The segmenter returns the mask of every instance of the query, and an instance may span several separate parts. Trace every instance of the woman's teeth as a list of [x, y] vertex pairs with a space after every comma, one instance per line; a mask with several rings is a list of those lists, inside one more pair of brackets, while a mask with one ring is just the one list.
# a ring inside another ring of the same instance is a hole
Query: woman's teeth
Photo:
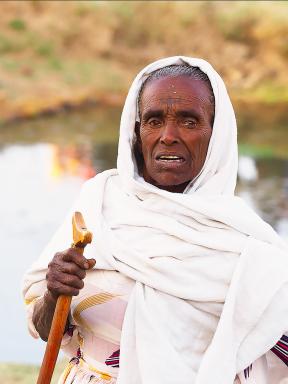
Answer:
[[182, 158], [177, 156], [170, 155], [166, 155], [164, 156], [160, 156], [159, 158], [160, 160], [169, 161], [182, 161]]

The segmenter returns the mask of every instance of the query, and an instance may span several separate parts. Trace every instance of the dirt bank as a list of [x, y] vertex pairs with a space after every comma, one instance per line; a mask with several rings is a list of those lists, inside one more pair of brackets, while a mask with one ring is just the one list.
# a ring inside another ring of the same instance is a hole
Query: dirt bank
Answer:
[[224, 78], [234, 100], [271, 103], [288, 101], [288, 74], [287, 70], [288, 48], [288, 5], [284, 2], [156, 2], [126, 2], [116, 1], [100, 2], [56, 1], [50, 2], [33, 0], [1, 2], [0, 39], [0, 120], [8, 120], [17, 117], [28, 117], [43, 113], [52, 113], [62, 108], [71, 108], [90, 103], [101, 103], [107, 105], [118, 105], [122, 104], [131, 80], [138, 70], [149, 62], [163, 56], [179, 54], [202, 57], [211, 62]]

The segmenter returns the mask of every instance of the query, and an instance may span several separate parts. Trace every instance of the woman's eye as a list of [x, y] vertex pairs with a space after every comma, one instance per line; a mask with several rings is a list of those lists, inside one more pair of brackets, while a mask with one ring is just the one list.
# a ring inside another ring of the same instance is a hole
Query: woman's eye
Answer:
[[154, 119], [149, 119], [148, 124], [153, 127], [156, 127], [160, 125], [161, 123], [162, 122], [158, 119], [152, 118]]
[[192, 119], [188, 119], [183, 121], [184, 126], [189, 127], [187, 128], [192, 128], [196, 125], [196, 121]]

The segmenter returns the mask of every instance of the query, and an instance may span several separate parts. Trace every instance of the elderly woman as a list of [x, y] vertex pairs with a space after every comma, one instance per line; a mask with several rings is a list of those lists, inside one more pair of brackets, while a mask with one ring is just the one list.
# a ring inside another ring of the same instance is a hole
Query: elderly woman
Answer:
[[71, 240], [70, 215], [25, 277], [24, 293], [28, 306], [29, 327], [32, 335], [47, 340], [57, 297], [61, 294], [73, 295], [71, 310], [62, 347], [72, 360], [60, 379], [60, 383], [176, 384], [192, 384], [274, 383], [267, 360], [268, 352], [288, 329], [288, 262], [287, 247], [272, 229], [247, 207], [242, 200], [234, 196], [237, 172], [237, 149], [235, 116], [223, 82], [213, 68], [203, 60], [184, 57], [172, 57], [154, 62], [142, 70], [133, 82], [124, 107], [121, 121], [117, 169], [103, 172], [85, 184], [75, 208], [83, 213], [88, 227], [94, 234], [94, 241], [85, 251], [86, 259], [72, 249], [64, 250]]

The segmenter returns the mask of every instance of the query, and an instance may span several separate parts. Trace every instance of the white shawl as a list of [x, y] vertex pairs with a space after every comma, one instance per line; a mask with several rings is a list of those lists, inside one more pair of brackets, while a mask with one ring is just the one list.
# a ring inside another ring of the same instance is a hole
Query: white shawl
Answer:
[[[96, 268], [117, 270], [136, 281], [126, 312], [122, 332], [120, 370], [117, 384], [232, 384], [236, 375], [268, 351], [288, 328], [288, 260], [287, 247], [268, 224], [264, 222], [238, 198], [234, 196], [237, 171], [237, 154], [236, 123], [233, 109], [223, 81], [213, 68], [203, 60], [184, 57], [171, 57], [153, 63], [142, 70], [135, 79], [128, 93], [121, 119], [117, 170], [106, 171], [87, 182], [76, 205], [83, 212], [88, 228], [94, 232], [93, 244], [87, 249], [86, 256], [97, 259]], [[139, 176], [132, 153], [135, 121], [137, 117], [137, 96], [142, 83], [148, 74], [159, 68], [184, 62], [198, 67], [209, 76], [215, 97], [215, 117], [212, 134], [205, 163], [199, 175], [188, 187], [184, 194], [172, 193], [159, 189], [147, 183]], [[48, 262], [55, 252], [67, 247], [70, 240], [70, 224], [65, 223], [26, 276], [24, 284], [24, 293], [27, 299], [42, 294], [45, 287], [45, 274]], [[195, 346], [199, 338], [203, 341], [198, 362], [192, 361], [195, 356]], [[253, 383], [263, 384], [255, 375]]]

